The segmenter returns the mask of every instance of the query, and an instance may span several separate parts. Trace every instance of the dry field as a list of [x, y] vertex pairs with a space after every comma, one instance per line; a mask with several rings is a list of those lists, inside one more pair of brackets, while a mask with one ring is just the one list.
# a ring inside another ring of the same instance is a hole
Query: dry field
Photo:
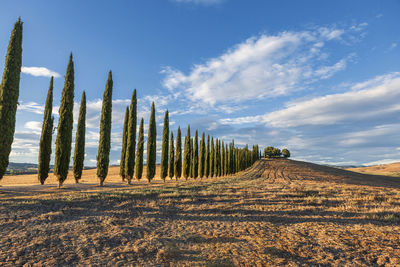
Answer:
[[[103, 189], [89, 183], [84, 183], [78, 187], [68, 183], [64, 189], [58, 190], [53, 185], [41, 186], [13, 186], [6, 180], [1, 181], [0, 194], [0, 260], [2, 266], [31, 265], [40, 266], [75, 265], [110, 266], [236, 266], [308, 266], [312, 265], [359, 266], [400, 266], [400, 178], [368, 175], [296, 161], [283, 160], [259, 160], [251, 169], [228, 178], [168, 181], [164, 184], [158, 179], [148, 186], [145, 181], [128, 186], [122, 184], [117, 176], [118, 170], [113, 168], [114, 174]], [[18, 177], [8, 177], [4, 179], [23, 179]]]
[[383, 175], [400, 177], [400, 162], [395, 162], [397, 163], [384, 164], [371, 166], [365, 167], [353, 168], [349, 168], [348, 170], [356, 172], [364, 173], [369, 174]]

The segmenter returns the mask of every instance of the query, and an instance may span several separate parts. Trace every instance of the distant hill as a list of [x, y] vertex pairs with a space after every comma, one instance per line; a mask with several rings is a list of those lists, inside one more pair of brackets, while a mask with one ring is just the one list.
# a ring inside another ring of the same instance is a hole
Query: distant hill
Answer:
[[400, 177], [400, 162], [396, 162], [396, 163], [385, 164], [369, 166], [365, 167], [349, 168], [346, 169], [348, 170], [361, 173], [370, 174], [383, 175], [392, 176], [396, 176]]
[[[6, 175], [14, 175], [33, 174], [37, 174], [38, 169], [38, 165], [33, 163], [18, 163], [10, 162], [6, 172]], [[97, 167], [89, 166], [88, 167], [84, 167], [85, 170], [94, 169]], [[54, 165], [50, 165], [50, 172], [54, 171], [53, 170]], [[71, 166], [70, 169], [72, 168]]]

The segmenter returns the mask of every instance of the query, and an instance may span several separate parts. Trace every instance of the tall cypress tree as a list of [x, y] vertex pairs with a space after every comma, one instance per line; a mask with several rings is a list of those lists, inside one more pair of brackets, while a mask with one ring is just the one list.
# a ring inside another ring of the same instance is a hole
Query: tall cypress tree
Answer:
[[211, 136], [207, 135], [207, 143], [206, 147], [205, 162], [204, 167], [205, 177], [207, 177], [208, 179], [210, 172], [210, 137]]
[[102, 110], [100, 122], [100, 133], [99, 146], [97, 158], [97, 175], [100, 181], [100, 186], [103, 186], [105, 178], [107, 177], [109, 165], [109, 155], [111, 147], [111, 140], [112, 106], [112, 95], [113, 85], [112, 74], [109, 70], [108, 78], [105, 89], [103, 97]]
[[[142, 117], [139, 128], [138, 145], [137, 143], [136, 159], [136, 166], [135, 174], [137, 179], [139, 180], [142, 178], [143, 168], [143, 162], [144, 156], [143, 158], [144, 148], [144, 121]], [[130, 183], [130, 180], [127, 181]]]
[[18, 102], [19, 93], [20, 75], [22, 63], [22, 23], [20, 17], [15, 24], [10, 37], [2, 80], [0, 87], [0, 162], [0, 180], [1, 180], [9, 164], [9, 155], [11, 151], [11, 148], [14, 137], [16, 117], [16, 113]]
[[121, 156], [120, 163], [120, 175], [122, 179], [122, 181], [125, 181], [126, 172], [125, 171], [125, 165], [126, 153], [128, 128], [129, 112], [129, 107], [126, 107], [126, 110], [124, 118], [124, 122], [122, 140]]
[[147, 171], [146, 175], [149, 182], [154, 178], [156, 169], [156, 128], [155, 111], [154, 102], [152, 103], [151, 112], [149, 126], [147, 142], [147, 161], [146, 163]]
[[223, 141], [222, 140], [221, 149], [221, 176], [224, 176], [225, 174], [225, 146]]
[[74, 177], [77, 184], [81, 178], [84, 164], [85, 149], [85, 145], [86, 111], [86, 96], [85, 91], [83, 91], [82, 96], [80, 107], [78, 122], [76, 135], [75, 142], [75, 147], [73, 163], [73, 169]]
[[179, 126], [177, 131], [176, 146], [176, 151], [175, 160], [174, 169], [176, 180], [177, 180], [181, 177], [182, 173], [182, 152], [181, 135], [181, 131]]
[[218, 151], [219, 143], [218, 139], [215, 140], [214, 153], [214, 176], [217, 177], [219, 176], [218, 169], [218, 161], [219, 163], [218, 156]]
[[136, 138], [137, 116], [137, 103], [136, 88], [133, 92], [130, 105], [129, 112], [128, 128], [127, 143], [125, 159], [125, 175], [127, 179], [129, 184], [130, 184], [133, 177], [135, 164], [135, 154]]
[[62, 93], [61, 104], [59, 110], [59, 120], [57, 130], [56, 147], [55, 156], [54, 173], [57, 177], [59, 182], [59, 189], [63, 183], [66, 179], [68, 174], [70, 158], [71, 154], [72, 132], [73, 128], [73, 115], [74, 93], [74, 67], [73, 58], [71, 53], [69, 58], [69, 62], [67, 68], [64, 87]]
[[165, 113], [163, 130], [162, 145], [161, 161], [160, 170], [160, 175], [165, 183], [165, 179], [168, 174], [168, 158], [169, 154], [168, 152], [169, 146], [168, 141], [169, 143], [169, 119], [168, 110], [166, 110]]
[[44, 113], [40, 143], [39, 149], [38, 172], [38, 178], [41, 184], [43, 185], [48, 176], [49, 171], [49, 167], [51, 156], [51, 150], [53, 127], [54, 117], [52, 116], [53, 98], [53, 77], [50, 78], [50, 84], [47, 96]]
[[215, 156], [214, 141], [212, 136], [211, 140], [211, 144], [210, 157], [210, 177], [213, 177], [214, 176], [215, 160], [214, 154]]
[[169, 156], [169, 175], [170, 179], [172, 179], [174, 175], [174, 143], [173, 132], [171, 131], [170, 141]]
[[193, 138], [190, 138], [190, 178], [193, 178], [194, 176], [194, 142]]
[[193, 177], [196, 179], [198, 177], [199, 171], [198, 172], [199, 164], [199, 153], [198, 136], [198, 130], [196, 130], [195, 135], [194, 142], [193, 159]]
[[229, 170], [228, 157], [229, 157], [228, 144], [225, 144], [225, 164], [224, 162], [225, 166], [225, 175], [228, 175], [229, 174]]
[[190, 124], [188, 127], [187, 134], [185, 138], [184, 152], [183, 167], [183, 174], [186, 180], [190, 176], [191, 158], [191, 154], [190, 150], [191, 144], [190, 146], [191, 141], [190, 134]]
[[206, 156], [205, 145], [205, 134], [203, 131], [202, 136], [200, 143], [200, 147], [199, 162], [199, 177], [204, 177], [205, 171], [205, 160]]

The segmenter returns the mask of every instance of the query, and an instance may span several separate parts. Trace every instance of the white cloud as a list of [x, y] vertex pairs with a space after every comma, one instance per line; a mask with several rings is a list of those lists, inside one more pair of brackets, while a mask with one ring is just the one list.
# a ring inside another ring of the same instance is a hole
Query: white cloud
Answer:
[[54, 71], [52, 71], [44, 67], [28, 67], [22, 66], [21, 71], [23, 73], [34, 76], [39, 77], [37, 76], [49, 77], [54, 76], [54, 78], [58, 78], [62, 76], [58, 73]]
[[44, 112], [44, 105], [39, 104], [35, 102], [26, 102], [28, 103], [21, 102], [21, 103], [18, 107], [18, 111], [25, 111], [37, 114], [43, 114]]
[[187, 75], [178, 70], [168, 67], [163, 70], [166, 75], [163, 85], [173, 92], [181, 91], [190, 99], [196, 102], [201, 101], [213, 105], [218, 102], [240, 102], [252, 99], [261, 99], [268, 96], [284, 95], [296, 90], [301, 90], [309, 83], [330, 77], [335, 73], [346, 68], [347, 56], [332, 65], [322, 64], [326, 62], [328, 54], [322, 52], [325, 42], [330, 42], [335, 39], [340, 39], [345, 31], [340, 29], [322, 27], [312, 31], [292, 32], [285, 32], [275, 35], [262, 35], [250, 38], [230, 49], [218, 57], [209, 59], [203, 64], [194, 65], [192, 70]]
[[397, 73], [389, 75], [381, 76], [366, 82], [354, 85], [351, 90], [345, 93], [328, 95], [314, 98], [309, 100], [291, 103], [287, 108], [273, 112], [264, 115], [263, 120], [266, 124], [276, 127], [292, 127], [304, 125], [331, 125], [340, 121], [371, 120], [379, 116], [400, 111], [400, 73]]
[[24, 127], [29, 130], [33, 130], [33, 131], [41, 133], [42, 123], [38, 121], [29, 121], [25, 123]]

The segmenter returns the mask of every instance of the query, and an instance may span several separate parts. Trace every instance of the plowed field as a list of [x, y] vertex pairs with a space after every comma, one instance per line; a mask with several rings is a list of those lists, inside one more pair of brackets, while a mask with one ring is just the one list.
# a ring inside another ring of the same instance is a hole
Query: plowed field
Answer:
[[262, 160], [255, 163], [251, 168], [234, 176], [222, 178], [208, 178], [162, 182], [158, 180], [149, 185], [143, 181], [130, 186], [124, 185], [117, 180], [117, 172], [104, 189], [88, 183], [77, 187], [70, 185], [60, 190], [52, 186], [17, 186], [9, 184], [0, 188], [0, 262], [2, 266], [58, 266], [62, 265], [97, 266], [261, 266], [304, 266], [315, 265], [400, 266], [400, 178], [368, 175], [302, 162], [289, 160]]

